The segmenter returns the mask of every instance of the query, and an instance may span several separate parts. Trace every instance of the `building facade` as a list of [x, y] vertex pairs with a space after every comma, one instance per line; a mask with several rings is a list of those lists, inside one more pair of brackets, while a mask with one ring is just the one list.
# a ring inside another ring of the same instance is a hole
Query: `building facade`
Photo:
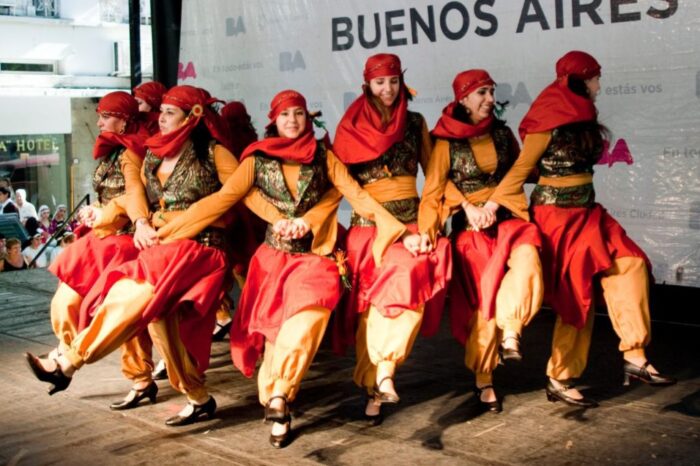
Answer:
[[[13, 189], [24, 188], [27, 192], [28, 200], [38, 207], [45, 203], [53, 212], [57, 204], [76, 205], [87, 194], [93, 199], [91, 180], [95, 163], [92, 159], [92, 147], [97, 133], [95, 108], [100, 96], [115, 90], [130, 90], [128, 0], [0, 0], [0, 85], [0, 178], [10, 178]], [[141, 0], [141, 49], [143, 77], [148, 80], [152, 75], [150, 16], [149, 2]]]

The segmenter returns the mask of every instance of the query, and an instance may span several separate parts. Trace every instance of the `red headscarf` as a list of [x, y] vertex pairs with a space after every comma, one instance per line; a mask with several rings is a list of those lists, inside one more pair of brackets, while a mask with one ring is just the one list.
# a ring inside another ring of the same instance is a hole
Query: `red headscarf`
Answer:
[[557, 79], [542, 91], [533, 103], [521, 123], [519, 129], [520, 136], [523, 140], [527, 134], [547, 131], [571, 123], [596, 120], [597, 112], [593, 100], [575, 93], [568, 87], [569, 77], [584, 80], [600, 75], [601, 67], [594, 57], [584, 52], [572, 50], [559, 59], [556, 64]]
[[141, 83], [133, 89], [133, 95], [144, 100], [152, 109], [146, 112], [141, 112], [140, 118], [144, 127], [148, 130], [149, 136], [155, 134], [159, 131], [158, 120], [160, 113], [160, 106], [163, 95], [168, 90], [164, 85], [156, 81]]
[[167, 88], [159, 82], [155, 81], [143, 83], [133, 88], [133, 95], [144, 100], [151, 108], [151, 111], [155, 112], [159, 112], [159, 108], [164, 94], [167, 92]]
[[174, 156], [188, 139], [196, 126], [203, 120], [212, 137], [226, 147], [230, 147], [225, 125], [221, 118], [211, 107], [213, 103], [222, 101], [208, 96], [202, 89], [186, 85], [172, 87], [163, 97], [162, 103], [176, 106], [188, 114], [182, 125], [175, 130], [167, 134], [159, 133], [146, 139], [146, 145], [151, 152], [158, 157], [163, 158]]
[[251, 119], [244, 104], [238, 101], [231, 101], [219, 110], [221, 115], [227, 125], [232, 146], [232, 152], [238, 157], [248, 145], [256, 141], [258, 138], [257, 134], [251, 124]]
[[284, 137], [269, 137], [251, 144], [245, 149], [240, 157], [241, 162], [256, 151], [262, 152], [269, 156], [304, 164], [308, 164], [313, 160], [317, 147], [317, 142], [314, 136], [313, 125], [308, 112], [306, 100], [303, 95], [293, 90], [285, 90], [277, 94], [271, 101], [268, 116], [270, 120], [266, 128], [268, 128], [275, 124], [277, 118], [281, 112], [290, 107], [302, 107], [308, 115], [304, 131], [296, 138], [292, 139]]
[[[394, 144], [404, 138], [406, 124], [408, 101], [405, 90], [402, 84], [392, 110], [392, 114], [388, 124], [382, 124], [381, 115], [364, 93], [353, 102], [348, 108], [338, 125], [333, 147], [339, 158], [346, 164], [352, 164], [366, 162], [376, 158], [385, 152]], [[400, 58], [396, 55], [390, 54], [379, 54], [370, 57], [366, 62], [364, 72], [365, 86], [368, 86], [371, 79], [383, 76], [400, 76], [403, 84]]]
[[479, 69], [474, 69], [459, 73], [455, 78], [452, 84], [455, 100], [449, 104], [444, 108], [441, 116], [431, 134], [436, 137], [451, 139], [464, 139], [480, 136], [489, 132], [494, 120], [493, 114], [474, 125], [454, 118], [454, 112], [457, 107], [461, 105], [459, 101], [479, 88], [486, 86], [494, 85], [495, 83], [486, 70]]
[[125, 120], [126, 124], [123, 132], [119, 133], [111, 132], [101, 132], [97, 138], [93, 150], [93, 155], [94, 159], [110, 155], [119, 147], [126, 147], [139, 156], [144, 157], [146, 151], [144, 145], [144, 140], [148, 135], [144, 133], [141, 126], [136, 121], [139, 113], [137, 101], [127, 92], [119, 91], [107, 94], [101, 98], [96, 110], [100, 114], [112, 116]]

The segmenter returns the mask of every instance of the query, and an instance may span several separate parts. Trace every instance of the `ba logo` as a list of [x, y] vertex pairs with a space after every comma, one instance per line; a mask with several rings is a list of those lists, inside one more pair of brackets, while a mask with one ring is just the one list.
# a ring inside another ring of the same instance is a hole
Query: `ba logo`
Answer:
[[189, 61], [186, 66], [182, 63], [178, 63], [178, 80], [184, 80], [190, 78], [196, 79], [197, 75], [193, 62]]
[[496, 100], [500, 102], [509, 102], [509, 108], [515, 108], [519, 104], [528, 104], [532, 103], [532, 99], [524, 83], [519, 81], [514, 91], [510, 83], [501, 83], [499, 82], [496, 88]]
[[293, 71], [297, 69], [306, 69], [305, 62], [302, 54], [297, 50], [293, 55], [292, 52], [284, 52], [280, 53], [279, 57], [280, 71]]
[[236, 18], [232, 17], [228, 17], [226, 20], [226, 36], [237, 36], [238, 34], [242, 34], [246, 33], [246, 30], [242, 15]]

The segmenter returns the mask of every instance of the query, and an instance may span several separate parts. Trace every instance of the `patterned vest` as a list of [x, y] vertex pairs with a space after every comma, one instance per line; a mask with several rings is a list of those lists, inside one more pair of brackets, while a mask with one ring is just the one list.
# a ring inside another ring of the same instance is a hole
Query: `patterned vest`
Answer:
[[[538, 163], [540, 176], [551, 178], [587, 173], [594, 174], [593, 165], [598, 161], [603, 149], [603, 139], [596, 125], [589, 123], [579, 123], [556, 128], [552, 133], [552, 138], [547, 148]], [[595, 193], [593, 183], [578, 186], [557, 188], [537, 184], [531, 195], [531, 205], [555, 205], [561, 207], [590, 207], [595, 201]], [[593, 150], [585, 151], [579, 142], [580, 133], [588, 133], [594, 142]]]
[[[285, 182], [281, 160], [270, 157], [261, 152], [255, 152], [255, 185], [260, 191], [263, 197], [288, 218], [294, 218], [302, 216], [320, 201], [321, 197], [331, 186], [327, 173], [326, 158], [326, 147], [319, 140], [314, 158], [310, 164], [302, 164], [297, 183], [298, 197], [295, 201]], [[285, 252], [298, 253], [310, 253], [313, 237], [311, 232], [302, 238], [288, 241], [277, 238], [272, 231], [272, 225], [268, 225], [265, 239], [265, 243], [274, 248]]]
[[154, 212], [159, 210], [168, 211], [178, 211], [185, 210], [192, 204], [202, 198], [217, 191], [221, 188], [214, 160], [214, 154], [215, 140], [209, 143], [208, 155], [203, 161], [198, 158], [191, 143], [178, 160], [173, 171], [163, 186], [156, 173], [163, 160], [148, 151], [144, 161], [144, 171], [146, 179], [146, 190], [150, 210]]
[[[362, 186], [387, 178], [395, 176], [417, 176], [422, 144], [421, 137], [422, 133], [423, 117], [419, 113], [408, 111], [405, 132], [403, 139], [393, 145], [384, 153], [375, 159], [367, 162], [349, 165], [349, 170], [358, 183]], [[404, 223], [416, 223], [417, 217], [419, 197], [385, 202], [381, 205], [398, 220]], [[353, 209], [351, 217], [351, 226], [374, 226], [374, 222], [358, 215]]]
[[122, 158], [126, 148], [122, 147], [110, 155], [101, 158], [95, 170], [92, 181], [93, 189], [97, 194], [99, 203], [104, 206], [113, 199], [122, 195], [125, 193], [125, 179], [121, 169]]
[[463, 194], [469, 194], [488, 187], [495, 187], [503, 178], [515, 161], [518, 155], [511, 130], [503, 124], [495, 124], [491, 132], [497, 156], [497, 167], [494, 173], [490, 174], [482, 172], [477, 164], [474, 154], [468, 140], [451, 140], [449, 144], [450, 166], [449, 178]]

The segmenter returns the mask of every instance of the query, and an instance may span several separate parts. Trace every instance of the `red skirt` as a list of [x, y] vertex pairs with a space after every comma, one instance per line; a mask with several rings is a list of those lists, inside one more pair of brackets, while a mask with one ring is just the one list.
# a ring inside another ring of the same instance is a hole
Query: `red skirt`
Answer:
[[468, 324], [474, 313], [480, 310], [485, 318], [491, 320], [495, 315], [496, 297], [502, 280], [506, 272], [507, 262], [512, 250], [521, 245], [528, 244], [541, 249], [541, 239], [539, 231], [534, 224], [518, 219], [511, 219], [500, 222], [497, 227], [481, 231], [462, 231], [457, 234], [454, 244], [454, 275], [450, 287], [450, 313], [452, 334], [463, 346], [468, 336]]
[[251, 261], [248, 274], [231, 330], [230, 346], [233, 363], [247, 378], [253, 375], [258, 358], [263, 352], [265, 339], [274, 342], [281, 326], [285, 321], [299, 312], [310, 307], [335, 308], [340, 298], [340, 279], [337, 266], [333, 260], [313, 254], [295, 254], [283, 252], [263, 244], [258, 249]]
[[[438, 331], [445, 299], [446, 289], [452, 274], [450, 243], [446, 238], [440, 238], [433, 252], [413, 257], [400, 242], [393, 244], [384, 255], [381, 267], [377, 268], [372, 255], [372, 245], [376, 236], [376, 227], [351, 227], [347, 235], [346, 245], [352, 288], [344, 297], [338, 314], [333, 324], [333, 346], [336, 353], [343, 354], [346, 347], [354, 345], [357, 321], [359, 314], [367, 310], [372, 303], [385, 317], [395, 317], [408, 310], [412, 311], [424, 304], [424, 313], [421, 329], [423, 336], [432, 336]], [[416, 225], [412, 224], [407, 226], [412, 233], [417, 231]]]
[[223, 285], [227, 269], [227, 263], [225, 253], [217, 248], [205, 246], [192, 240], [182, 240], [152, 247], [139, 252], [137, 259], [125, 263], [108, 273], [100, 297], [96, 302], [101, 302], [113, 284], [122, 278], [129, 278], [136, 281], [149, 283], [154, 286], [154, 296], [144, 310], [139, 324], [143, 329], [152, 321], [163, 317], [173, 312], [179, 312], [180, 337], [187, 350], [195, 359], [200, 372], [204, 372], [208, 367], [216, 311], [223, 296]]
[[646, 255], [628, 236], [619, 223], [598, 203], [590, 208], [564, 208], [553, 206], [535, 206], [531, 208], [533, 221], [539, 226], [543, 236], [542, 260], [545, 289], [545, 300], [561, 317], [564, 323], [580, 328], [584, 328], [588, 311], [593, 304], [594, 288], [594, 280], [596, 275], [612, 267], [614, 259], [622, 257], [639, 257], [645, 260], [650, 272], [651, 265]]
[[112, 235], [101, 239], [97, 237], [91, 231], [68, 246], [49, 267], [50, 271], [84, 298], [91, 290], [102, 273], [108, 269], [112, 269], [127, 261], [135, 259], [139, 252], [133, 244], [133, 237], [129, 235]]

